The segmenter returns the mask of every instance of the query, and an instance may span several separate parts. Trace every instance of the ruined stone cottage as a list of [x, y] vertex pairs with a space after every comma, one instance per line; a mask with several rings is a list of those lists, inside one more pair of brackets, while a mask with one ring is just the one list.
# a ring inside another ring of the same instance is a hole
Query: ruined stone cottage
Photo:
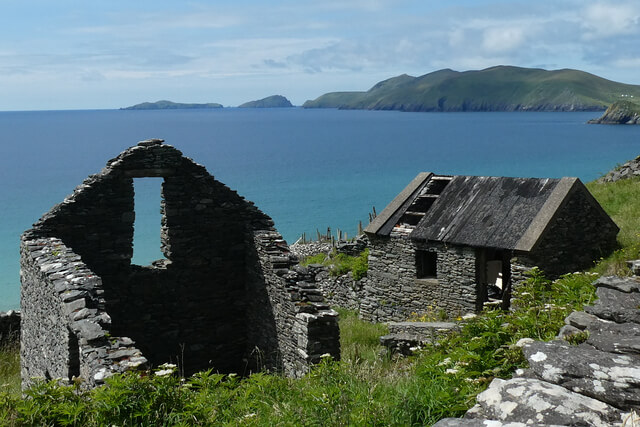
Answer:
[[[161, 140], [148, 140], [128, 149], [110, 161], [101, 172], [86, 179], [73, 193], [43, 216], [21, 239], [21, 306], [22, 311], [21, 358], [23, 386], [29, 386], [33, 377], [54, 378], [82, 377], [90, 388], [114, 373], [138, 368], [155, 367], [166, 362], [178, 363], [186, 375], [210, 368], [217, 372], [245, 374], [260, 369], [278, 370], [292, 376], [300, 376], [325, 353], [339, 359], [339, 336], [336, 313], [327, 306], [316, 287], [298, 274], [286, 243], [276, 231], [270, 218], [209, 174], [206, 169]], [[161, 249], [166, 259], [144, 266], [132, 264], [134, 224], [134, 178], [159, 177], [163, 178], [162, 199]]]
[[370, 241], [369, 269], [366, 296], [360, 307], [363, 317], [376, 321], [404, 320], [412, 313], [440, 312], [452, 316], [480, 310], [490, 298], [506, 307], [510, 300], [512, 286], [524, 279], [523, 273], [536, 265], [551, 277], [593, 266], [593, 261], [616, 248], [616, 236], [619, 229], [577, 178], [548, 179], [438, 175], [431, 173], [420, 173], [364, 230]]

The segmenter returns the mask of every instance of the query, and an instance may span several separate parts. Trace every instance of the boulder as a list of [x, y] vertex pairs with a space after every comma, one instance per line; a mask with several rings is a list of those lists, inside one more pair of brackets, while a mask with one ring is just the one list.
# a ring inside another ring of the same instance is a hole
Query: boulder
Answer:
[[560, 330], [557, 336], [557, 338], [566, 339], [584, 332], [584, 331], [575, 327], [571, 325], [564, 325]]
[[527, 424], [520, 422], [515, 422], [491, 420], [455, 418], [445, 418], [434, 424], [433, 427], [551, 427], [545, 424]]
[[[583, 395], [568, 390], [560, 386], [548, 383], [537, 379], [519, 378], [515, 378], [508, 380], [494, 379], [487, 389], [477, 396], [477, 405], [468, 411], [464, 418], [491, 420], [514, 423], [524, 423], [528, 425], [543, 425], [547, 426], [556, 425], [564, 426], [585, 425], [601, 427], [607, 427], [621, 422], [623, 415], [621, 411], [607, 404]], [[492, 421], [484, 421], [484, 424], [471, 424], [488, 426], [495, 425], [518, 425], [516, 424], [490, 424]]]
[[571, 314], [565, 318], [565, 324], [569, 325], [581, 330], [590, 329], [594, 328], [601, 323], [605, 321], [592, 314], [587, 313], [583, 311], [579, 312], [571, 312]]
[[625, 323], [603, 322], [589, 329], [590, 334], [586, 342], [597, 349], [606, 352], [624, 354], [636, 354], [640, 355], [640, 324], [634, 323]]
[[640, 357], [631, 355], [615, 355], [595, 349], [587, 345], [583, 345], [578, 347], [569, 345], [565, 342], [557, 340], [550, 342], [534, 342], [524, 346], [523, 351], [529, 362], [530, 368], [537, 378], [559, 385], [573, 391], [623, 409], [640, 409]]
[[599, 288], [602, 287], [616, 290], [622, 292], [627, 293], [636, 292], [640, 292], [640, 278], [632, 277], [604, 276], [602, 276], [593, 283], [593, 285]]
[[611, 320], [620, 323], [632, 322], [636, 323], [640, 323], [640, 293], [636, 292], [626, 293], [606, 287], [599, 287], [596, 292], [598, 299], [593, 306], [586, 307], [585, 311], [602, 319]]

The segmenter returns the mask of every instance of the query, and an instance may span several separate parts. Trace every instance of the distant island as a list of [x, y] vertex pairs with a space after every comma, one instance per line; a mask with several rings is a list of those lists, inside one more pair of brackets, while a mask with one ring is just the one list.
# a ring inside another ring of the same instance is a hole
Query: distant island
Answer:
[[640, 98], [640, 86], [618, 83], [581, 71], [569, 69], [549, 71], [541, 69], [524, 68], [509, 66], [497, 66], [482, 70], [461, 72], [445, 69], [417, 77], [410, 76], [405, 74], [379, 82], [366, 92], [333, 92], [305, 102], [303, 108], [326, 108], [413, 111], [571, 111], [602, 111], [614, 102], [632, 97]]
[[145, 102], [128, 107], [122, 108], [120, 110], [154, 110], [177, 109], [202, 109], [223, 108], [222, 104], [216, 103], [206, 103], [202, 104], [194, 103], [176, 103], [171, 101], [165, 100], [161, 100], [154, 102]]
[[279, 108], [294, 107], [291, 103], [286, 97], [279, 95], [274, 95], [259, 100], [251, 101], [239, 105], [239, 108]]
[[629, 101], [617, 101], [610, 106], [600, 118], [589, 120], [588, 123], [593, 124], [640, 124], [640, 104]]

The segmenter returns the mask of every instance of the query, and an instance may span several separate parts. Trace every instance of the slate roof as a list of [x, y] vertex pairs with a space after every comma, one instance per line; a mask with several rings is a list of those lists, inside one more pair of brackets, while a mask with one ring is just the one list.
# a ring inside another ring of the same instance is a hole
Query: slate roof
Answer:
[[[553, 179], [465, 176], [453, 176], [434, 202], [410, 233], [410, 239], [435, 241], [475, 247], [487, 247], [525, 251], [530, 251], [548, 226], [562, 204], [573, 191], [584, 191], [602, 215], [606, 215], [578, 178]], [[425, 187], [428, 180], [438, 175], [421, 173], [364, 231], [380, 235], [388, 235], [410, 205], [419, 195], [420, 189]]]

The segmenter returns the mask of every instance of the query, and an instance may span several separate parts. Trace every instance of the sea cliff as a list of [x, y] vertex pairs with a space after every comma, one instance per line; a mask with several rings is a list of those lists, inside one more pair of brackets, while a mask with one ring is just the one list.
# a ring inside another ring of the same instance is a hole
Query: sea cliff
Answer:
[[589, 124], [640, 124], [640, 105], [629, 101], [618, 101], [609, 106], [603, 115], [597, 119], [593, 119], [588, 121]]

